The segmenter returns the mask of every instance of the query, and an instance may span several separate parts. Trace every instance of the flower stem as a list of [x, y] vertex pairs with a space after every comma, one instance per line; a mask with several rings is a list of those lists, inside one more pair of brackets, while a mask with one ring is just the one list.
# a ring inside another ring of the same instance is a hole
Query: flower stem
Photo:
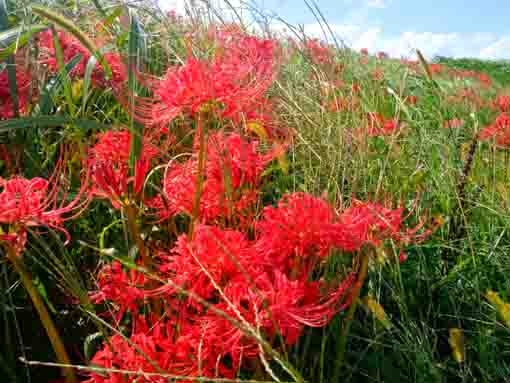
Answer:
[[136, 219], [137, 215], [133, 205], [130, 203], [125, 206], [125, 210], [127, 218], [127, 222], [131, 237], [131, 238], [136, 244], [138, 248], [139, 253], [141, 257], [145, 267], [150, 270], [152, 266], [152, 261], [148, 256], [146, 252], [145, 245], [137, 224]]
[[25, 269], [22, 261], [18, 256], [14, 248], [10, 246], [7, 246], [7, 257], [12, 264], [19, 275], [22, 282], [31, 299], [49, 338], [58, 361], [68, 367], [62, 367], [62, 370], [66, 378], [66, 383], [77, 383], [77, 379], [74, 370], [71, 366], [71, 362], [56, 328], [46, 307], [33, 283], [30, 275]]
[[349, 335], [351, 325], [356, 311], [361, 289], [367, 276], [370, 256], [370, 250], [366, 249], [360, 253], [360, 262], [359, 275], [352, 294], [352, 298], [350, 307], [346, 317], [345, 322], [339, 342], [338, 353], [336, 364], [334, 381], [339, 381], [341, 371], [344, 361], [347, 343], [347, 339]]

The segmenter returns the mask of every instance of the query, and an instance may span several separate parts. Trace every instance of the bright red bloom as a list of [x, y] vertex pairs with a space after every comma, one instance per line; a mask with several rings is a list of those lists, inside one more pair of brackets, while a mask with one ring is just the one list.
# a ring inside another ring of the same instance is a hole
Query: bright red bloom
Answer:
[[115, 304], [117, 312], [115, 316], [115, 321], [120, 321], [124, 313], [129, 310], [133, 315], [138, 314], [139, 309], [144, 302], [145, 295], [144, 286], [146, 281], [143, 273], [137, 271], [133, 269], [126, 272], [122, 270], [122, 266], [120, 262], [115, 261], [110, 265], [104, 266], [99, 273], [97, 281], [98, 285], [98, 290], [89, 296], [94, 303], [111, 302]]
[[213, 60], [199, 60], [195, 58], [189, 58], [183, 66], [172, 67], [168, 69], [163, 79], [155, 83], [154, 89], [155, 100], [140, 100], [140, 104], [137, 110], [137, 118], [147, 124], [166, 124], [180, 114], [194, 116], [200, 112], [212, 113], [218, 117], [241, 121], [243, 114], [251, 109], [251, 105], [261, 99], [273, 81], [275, 74], [276, 61], [275, 57], [276, 45], [272, 40], [264, 40], [249, 36], [237, 34], [228, 38], [218, 39], [218, 52]]
[[66, 201], [68, 195], [62, 180], [65, 174], [61, 174], [61, 165], [60, 163], [50, 181], [40, 178], [26, 179], [22, 177], [14, 177], [8, 180], [0, 179], [0, 207], [0, 223], [9, 225], [9, 233], [0, 233], [0, 240], [11, 242], [18, 252], [22, 251], [25, 245], [27, 228], [45, 226], [63, 232], [69, 241], [69, 234], [63, 226], [63, 222], [74, 218], [86, 208], [89, 200], [86, 196], [86, 182], [83, 182], [82, 187], [71, 201]]
[[[213, 226], [197, 225], [191, 241], [186, 235], [181, 235], [178, 239], [174, 248], [167, 254], [162, 252], [159, 256], [161, 263], [160, 271], [176, 285], [195, 293], [204, 299], [208, 300], [217, 296], [218, 292], [213, 284], [213, 280], [221, 288], [225, 287], [236, 276], [257, 267], [258, 259], [250, 244], [243, 234], [237, 231], [229, 230], [223, 230]], [[171, 296], [177, 294], [172, 286], [165, 286], [156, 291], [157, 294], [163, 292]], [[189, 304], [201, 307], [189, 298]]]
[[369, 53], [369, 52], [367, 48], [363, 48], [360, 50], [360, 54], [367, 56]]
[[98, 141], [90, 150], [87, 160], [87, 164], [90, 170], [92, 185], [91, 193], [96, 197], [109, 199], [115, 208], [120, 208], [128, 192], [128, 184], [132, 182], [134, 191], [137, 195], [141, 190], [146, 176], [150, 168], [150, 163], [158, 154], [157, 149], [150, 144], [147, 139], [143, 139], [142, 155], [135, 165], [135, 176], [130, 178], [128, 164], [131, 142], [131, 135], [129, 131], [106, 131], [108, 132], [98, 134]]
[[327, 257], [333, 248], [348, 250], [359, 247], [355, 238], [338, 226], [333, 226], [337, 218], [336, 214], [331, 206], [326, 201], [304, 193], [294, 193], [284, 196], [279, 202], [277, 207], [266, 207], [263, 212], [262, 219], [256, 223], [257, 239], [256, 247], [261, 256], [261, 260], [268, 267], [272, 267], [290, 273], [300, 275], [307, 274], [321, 258]]
[[351, 207], [344, 210], [340, 215], [338, 221], [341, 228], [348, 231], [352, 236], [356, 238], [359, 244], [370, 243], [375, 246], [379, 246], [385, 239], [391, 239], [405, 244], [411, 242], [415, 242], [420, 241], [427, 237], [431, 232], [430, 230], [425, 230], [421, 233], [417, 234], [423, 227], [423, 223], [418, 224], [415, 228], [407, 229], [403, 228], [403, 221], [407, 218], [403, 216], [404, 208], [393, 209], [377, 203], [354, 200]]
[[[20, 114], [24, 114], [26, 111], [29, 103], [30, 85], [32, 79], [29, 72], [24, 71], [20, 66], [16, 66], [16, 83], [18, 94], [18, 110]], [[0, 106], [0, 119], [9, 119], [15, 117], [11, 95], [8, 78], [8, 69], [3, 69], [0, 73], [0, 100], [2, 100]]]
[[[249, 141], [234, 133], [227, 135], [223, 131], [209, 136], [207, 143], [207, 160], [205, 166], [205, 176], [202, 188], [199, 211], [200, 222], [207, 223], [221, 223], [221, 221], [235, 219], [242, 227], [251, 222], [252, 216], [251, 208], [257, 199], [257, 189], [261, 176], [267, 165], [279, 152], [275, 151], [263, 154], [258, 151], [258, 141]], [[184, 163], [171, 165], [165, 174], [164, 185], [165, 197], [153, 206], [159, 208], [161, 217], [165, 218], [180, 213], [191, 215], [196, 193], [196, 183], [198, 171], [198, 153], [195, 153], [193, 158]]]
[[496, 119], [492, 125], [486, 127], [479, 132], [479, 140], [487, 140], [494, 139], [498, 146], [506, 147], [510, 147], [510, 116], [505, 113], [501, 113]]

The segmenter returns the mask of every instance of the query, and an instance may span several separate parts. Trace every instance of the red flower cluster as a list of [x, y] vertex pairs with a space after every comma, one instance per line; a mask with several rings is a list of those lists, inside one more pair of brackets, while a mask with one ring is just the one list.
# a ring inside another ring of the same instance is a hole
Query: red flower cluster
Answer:
[[[110, 67], [112, 72], [112, 76], [110, 80], [106, 80], [104, 71], [99, 62], [96, 64], [91, 74], [92, 84], [97, 87], [102, 88], [109, 86], [118, 91], [125, 83], [128, 77], [126, 67], [121, 60], [120, 55], [110, 52], [102, 55]], [[57, 33], [60, 46], [62, 50], [64, 65], [78, 55], [82, 57], [76, 66], [70, 71], [70, 76], [82, 78], [85, 73], [86, 67], [91, 57], [90, 53], [77, 39], [59, 31]], [[40, 34], [40, 46], [43, 64], [47, 65], [49, 70], [56, 73], [59, 69], [56, 57], [53, 35], [51, 31], [45, 31]]]
[[0, 207], [0, 224], [8, 224], [8, 233], [0, 232], [0, 241], [5, 241], [9, 243], [20, 253], [25, 247], [28, 227], [48, 227], [63, 232], [69, 241], [70, 237], [62, 223], [79, 215], [86, 207], [89, 200], [84, 185], [71, 201], [66, 201], [68, 196], [61, 179], [65, 176], [60, 173], [60, 165], [53, 176], [49, 181], [38, 177], [31, 179], [15, 176], [8, 180], [0, 179]]
[[262, 97], [272, 83], [274, 75], [276, 44], [271, 40], [263, 40], [237, 33], [230, 33], [224, 32], [218, 35], [216, 54], [213, 60], [201, 60], [194, 58], [189, 58], [183, 66], [169, 68], [163, 79], [155, 85], [154, 94], [156, 98], [155, 102], [140, 101], [140, 106], [136, 109], [138, 119], [144, 123], [154, 125], [167, 123], [182, 113], [193, 117], [198, 113], [211, 113], [222, 119], [229, 119], [235, 122], [243, 121], [244, 114], [253, 110], [253, 106], [258, 106], [263, 102]]
[[[257, 141], [248, 141], [236, 133], [227, 134], [220, 131], [209, 136], [207, 142], [206, 159], [199, 211], [199, 222], [215, 223], [228, 222], [235, 218], [237, 222], [231, 222], [244, 227], [251, 222], [253, 213], [252, 209], [258, 194], [257, 189], [262, 173], [269, 162], [274, 159], [279, 151], [271, 151], [265, 154], [260, 153]], [[165, 218], [181, 213], [191, 215], [197, 188], [198, 165], [199, 147], [191, 159], [183, 163], [170, 165], [165, 175], [164, 182], [165, 197], [154, 202], [153, 207], [160, 208], [160, 217]]]
[[367, 132], [368, 136], [380, 136], [391, 135], [397, 132], [399, 125], [397, 120], [393, 119], [387, 119], [379, 113], [368, 113], [368, 121]]
[[134, 194], [138, 194], [141, 191], [146, 175], [150, 168], [151, 160], [156, 157], [158, 153], [157, 149], [150, 144], [147, 139], [144, 139], [142, 151], [142, 157], [136, 162], [134, 178], [129, 176], [129, 168], [128, 164], [131, 142], [131, 134], [127, 131], [106, 131], [108, 132], [98, 134], [98, 142], [90, 149], [87, 160], [87, 165], [90, 170], [92, 185], [90, 193], [98, 198], [104, 198], [109, 199], [115, 208], [120, 208], [125, 201], [128, 191], [128, 184], [132, 181]]
[[494, 99], [493, 102], [493, 108], [503, 113], [506, 113], [510, 111], [510, 96], [506, 95], [500, 95]]
[[510, 147], [510, 116], [505, 113], [501, 113], [496, 119], [492, 125], [486, 127], [479, 132], [479, 140], [489, 140], [494, 139], [496, 144], [503, 147]]
[[[423, 225], [407, 230], [403, 228], [403, 208], [393, 209], [376, 203], [355, 201], [352, 206], [338, 213], [324, 200], [302, 193], [295, 193], [284, 197], [277, 207], [266, 207], [260, 221], [256, 223], [256, 239], [251, 240], [242, 232], [200, 224], [196, 226], [192, 236], [181, 235], [172, 249], [160, 251], [157, 258], [159, 279], [166, 282], [160, 287], [150, 289], [138, 273], [126, 274], [117, 263], [105, 268], [100, 277], [100, 289], [94, 296], [97, 301], [109, 300], [116, 303], [117, 319], [128, 310], [133, 317], [130, 344], [115, 336], [93, 357], [93, 363], [104, 368], [119, 368], [132, 371], [157, 372], [158, 368], [144, 360], [135, 350], [134, 345], [152, 359], [166, 373], [190, 377], [198, 376], [234, 378], [241, 367], [249, 369], [255, 359], [263, 352], [257, 339], [262, 338], [276, 346], [283, 341], [288, 345], [294, 345], [305, 327], [321, 327], [326, 325], [336, 313], [350, 304], [357, 273], [346, 274], [342, 282], [311, 281], [310, 276], [318, 262], [324, 262], [335, 253], [331, 251], [336, 248], [347, 252], [359, 250], [365, 242], [379, 247], [388, 238], [403, 244], [420, 240], [430, 233], [426, 230], [418, 234]], [[144, 299], [162, 299], [165, 303], [166, 312], [162, 318], [153, 317], [147, 324], [141, 317], [141, 305]], [[112, 373], [107, 377], [92, 374], [88, 382], [117, 383], [118, 376]], [[160, 382], [154, 376], [141, 381]], [[129, 383], [135, 378], [127, 377]]]
[[[0, 106], [0, 120], [12, 118], [15, 116], [13, 102], [9, 85], [8, 75], [8, 71], [5, 67], [0, 73], [0, 100], [2, 100]], [[25, 71], [18, 65], [16, 68], [16, 83], [18, 94], [18, 110], [20, 114], [24, 114], [29, 104], [30, 84], [32, 79], [29, 73]]]

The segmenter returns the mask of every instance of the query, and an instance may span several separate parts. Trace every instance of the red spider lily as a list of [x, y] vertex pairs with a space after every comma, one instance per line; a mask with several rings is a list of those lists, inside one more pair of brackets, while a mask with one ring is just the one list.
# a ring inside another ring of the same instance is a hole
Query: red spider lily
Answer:
[[134, 116], [143, 123], [151, 125], [166, 124], [180, 114], [184, 114], [193, 117], [200, 112], [212, 114], [223, 119], [241, 120], [244, 112], [251, 110], [252, 103], [260, 100], [273, 81], [275, 74], [277, 45], [271, 40], [264, 40], [242, 35], [218, 41], [218, 52], [212, 61], [189, 58], [183, 66], [170, 67], [162, 80], [147, 85], [154, 90], [155, 99], [138, 99]]
[[444, 122], [443, 127], [446, 128], [455, 128], [453, 129], [461, 128], [463, 125], [464, 127], [465, 122], [463, 119], [453, 118], [455, 119], [451, 119]]
[[[250, 208], [257, 199], [257, 187], [262, 173], [269, 162], [275, 158], [282, 149], [263, 154], [258, 151], [258, 145], [256, 141], [249, 142], [237, 134], [226, 135], [223, 131], [209, 136], [207, 143], [207, 160], [205, 166], [205, 177], [202, 187], [199, 210], [199, 221], [206, 223], [219, 223], [225, 219], [229, 220], [234, 218], [243, 222], [236, 222], [243, 226], [250, 223], [253, 214]], [[165, 174], [164, 185], [165, 199], [154, 202], [153, 207], [159, 208], [161, 217], [166, 218], [179, 213], [191, 215], [196, 191], [196, 182], [198, 170], [197, 152], [193, 158], [184, 163], [171, 165]]]
[[122, 271], [122, 266], [119, 262], [115, 261], [110, 265], [104, 266], [99, 273], [97, 281], [99, 290], [89, 295], [93, 303], [101, 303], [107, 301], [111, 301], [118, 307], [116, 311], [115, 319], [118, 323], [126, 311], [131, 312], [133, 315], [138, 313], [139, 309], [144, 302], [145, 296], [144, 288], [146, 281], [144, 274], [133, 269], [128, 272]]
[[90, 383], [165, 383], [169, 381], [169, 377], [154, 376], [148, 377], [138, 372], [172, 374], [177, 376], [186, 377], [188, 379], [171, 379], [176, 382], [189, 382], [189, 378], [196, 377], [221, 377], [234, 379], [237, 369], [227, 365], [213, 352], [210, 343], [205, 341], [202, 327], [185, 322], [177, 331], [173, 321], [166, 321], [153, 319], [150, 324], [138, 316], [135, 320], [137, 322], [128, 341], [123, 336], [116, 334], [104, 343], [103, 347], [92, 359], [92, 364], [108, 369], [117, 368], [138, 373], [129, 375], [118, 373], [101, 374], [93, 372], [89, 374], [90, 378], [84, 382]]
[[87, 160], [87, 165], [90, 170], [92, 184], [91, 193], [98, 198], [104, 198], [109, 199], [115, 208], [120, 208], [127, 198], [128, 188], [129, 183], [133, 183], [133, 190], [136, 195], [141, 192], [146, 175], [150, 168], [150, 163], [152, 159], [156, 157], [158, 153], [156, 148], [149, 144], [148, 140], [144, 139], [141, 158], [135, 163], [135, 173], [134, 177], [130, 177], [128, 163], [131, 141], [131, 134], [127, 131], [106, 131], [108, 132], [98, 134], [98, 142], [89, 150], [89, 154]]
[[327, 257], [333, 248], [348, 250], [354, 249], [359, 247], [355, 237], [351, 236], [347, 231], [343, 231], [341, 226], [333, 226], [338, 218], [333, 209], [326, 201], [304, 193], [293, 193], [282, 198], [277, 207], [266, 207], [263, 212], [262, 219], [256, 223], [257, 240], [256, 244], [257, 252], [261, 254], [261, 262], [270, 267], [298, 275], [307, 274], [321, 258]]
[[[215, 305], [230, 316], [236, 318], [241, 317], [244, 322], [249, 324], [251, 328], [260, 332], [271, 340], [275, 339], [278, 332], [289, 346], [295, 344], [305, 327], [324, 327], [337, 312], [348, 306], [347, 294], [354, 281], [354, 275], [350, 275], [336, 288], [325, 293], [321, 292], [317, 282], [308, 282], [305, 278], [297, 280], [291, 280], [284, 274], [276, 271], [260, 273], [253, 276], [253, 286], [247, 283], [245, 277], [240, 275], [224, 288], [224, 294], [229, 303], [223, 302]], [[254, 359], [260, 352], [257, 342], [240, 329], [232, 326], [228, 320], [209, 311], [204, 318], [203, 323], [205, 336], [204, 341], [212, 346], [215, 354], [228, 355], [232, 358], [234, 365], [238, 366], [242, 359]]]
[[[215, 226], [197, 225], [191, 240], [184, 234], [179, 237], [174, 248], [167, 254], [161, 252], [159, 256], [161, 263], [160, 271], [176, 285], [195, 293], [204, 299], [209, 300], [217, 296], [218, 292], [213, 283], [217, 284], [220, 288], [224, 288], [234, 277], [255, 267], [260, 270], [257, 257], [249, 242], [241, 232], [230, 230], [223, 230]], [[177, 294], [172, 286], [163, 286], [152, 293], [157, 294], [164, 292], [168, 297]], [[189, 304], [196, 307], [200, 310], [200, 306], [190, 298]]]
[[[30, 92], [30, 84], [32, 80], [30, 73], [26, 72], [20, 66], [16, 66], [16, 83], [18, 95], [18, 110], [20, 114], [24, 114], [28, 108]], [[2, 101], [0, 105], [0, 120], [13, 118], [15, 114], [13, 107], [13, 102], [9, 85], [8, 74], [8, 70], [6, 68], [0, 72], [0, 98]]]
[[360, 50], [360, 54], [366, 56], [370, 53], [369, 52], [367, 48], [363, 48]]
[[0, 235], [0, 240], [6, 241], [12, 244], [20, 254], [26, 243], [27, 228], [44, 226], [64, 233], [66, 237], [66, 244], [71, 238], [63, 225], [64, 221], [73, 219], [82, 213], [87, 206], [89, 201], [87, 186], [88, 174], [74, 198], [68, 202], [68, 193], [64, 184], [63, 160], [60, 160], [52, 177], [48, 180], [39, 177], [31, 179], [15, 176], [8, 180], [0, 179], [0, 204], [2, 208], [0, 212], [0, 224], [5, 224], [9, 226], [8, 232]]
[[439, 64], [428, 64], [429, 69], [432, 74], [438, 74], [442, 73], [443, 69], [443, 65]]
[[487, 75], [483, 73], [480, 73], [478, 76], [478, 80], [486, 87], [491, 87], [492, 85], [492, 79]]
[[382, 136], [391, 135], [397, 132], [399, 127], [398, 121], [394, 119], [387, 119], [379, 113], [374, 113], [370, 112], [372, 113], [368, 113], [368, 121], [367, 132], [368, 136]]
[[334, 56], [334, 52], [330, 48], [326, 46], [317, 39], [310, 39], [306, 41], [304, 49], [308, 54], [313, 63], [319, 65], [331, 62]]
[[388, 58], [389, 57], [387, 53], [382, 51], [380, 52], [378, 52], [377, 55], [378, 59], [383, 60]]
[[505, 113], [501, 113], [496, 119], [492, 125], [486, 127], [480, 131], [478, 136], [480, 140], [489, 140], [494, 139], [496, 144], [503, 147], [510, 147], [510, 116]]
[[[110, 67], [112, 74], [111, 80], [106, 81], [103, 69], [99, 63], [96, 63], [91, 76], [93, 86], [101, 88], [111, 86], [114, 90], [118, 90], [124, 86], [128, 76], [126, 67], [118, 54], [110, 52], [102, 55]], [[84, 76], [87, 64], [91, 56], [88, 50], [76, 39], [63, 32], [59, 31], [57, 33], [60, 46], [62, 50], [64, 64], [68, 62], [80, 54], [82, 58], [70, 72], [70, 76], [80, 78]], [[42, 57], [41, 62], [46, 65], [51, 72], [56, 72], [59, 70], [52, 33], [51, 31], [45, 31], [39, 34], [41, 54]]]
[[503, 113], [506, 113], [510, 111], [510, 96], [506, 95], [500, 95], [494, 99], [492, 104], [494, 109], [498, 110]]
[[338, 220], [341, 231], [347, 231], [356, 239], [359, 244], [369, 243], [377, 247], [386, 239], [392, 239], [400, 243], [407, 244], [413, 242], [415, 243], [421, 241], [431, 234], [431, 230], [423, 230], [424, 222], [420, 222], [417, 226], [411, 229], [403, 229], [403, 222], [407, 217], [403, 217], [404, 208], [393, 209], [378, 203], [354, 200], [351, 207], [344, 210], [340, 215]]
[[372, 78], [376, 81], [380, 81], [384, 80], [384, 70], [381, 68], [375, 68], [371, 73]]

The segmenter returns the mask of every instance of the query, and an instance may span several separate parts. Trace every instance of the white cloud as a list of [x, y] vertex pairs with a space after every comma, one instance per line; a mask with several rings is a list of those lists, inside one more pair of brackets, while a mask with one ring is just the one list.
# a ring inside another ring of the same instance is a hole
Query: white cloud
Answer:
[[385, 0], [368, 0], [366, 4], [367, 7], [372, 8], [377, 8], [382, 9], [387, 7], [388, 6], [388, 2]]
[[494, 41], [488, 46], [481, 50], [480, 54], [480, 58], [507, 59], [510, 57], [510, 36], [504, 36]]
[[[415, 32], [411, 31], [403, 32], [397, 35], [387, 35], [381, 26], [364, 27], [360, 25], [346, 24], [332, 24], [330, 26], [335, 34], [349, 46], [357, 50], [365, 47], [371, 52], [384, 51], [394, 57], [409, 57], [414, 56], [414, 49], [419, 49], [428, 59], [438, 55], [454, 57], [468, 57], [490, 59], [510, 59], [510, 35], [504, 36], [497, 36], [491, 33], [464, 33], [452, 32], [448, 33], [426, 32]], [[323, 38], [322, 31], [317, 23], [305, 25], [305, 32], [319, 38]]]
[[[159, 5], [162, 9], [167, 11], [174, 10], [177, 14], [181, 15], [185, 14], [187, 9], [191, 9], [206, 8], [206, 3], [201, 0], [158, 0]], [[208, 2], [212, 8], [216, 10], [224, 13], [228, 13], [230, 9], [229, 5], [225, 1], [221, 0], [208, 0]], [[239, 10], [241, 7], [241, 0], [229, 0], [229, 2], [235, 9]]]

